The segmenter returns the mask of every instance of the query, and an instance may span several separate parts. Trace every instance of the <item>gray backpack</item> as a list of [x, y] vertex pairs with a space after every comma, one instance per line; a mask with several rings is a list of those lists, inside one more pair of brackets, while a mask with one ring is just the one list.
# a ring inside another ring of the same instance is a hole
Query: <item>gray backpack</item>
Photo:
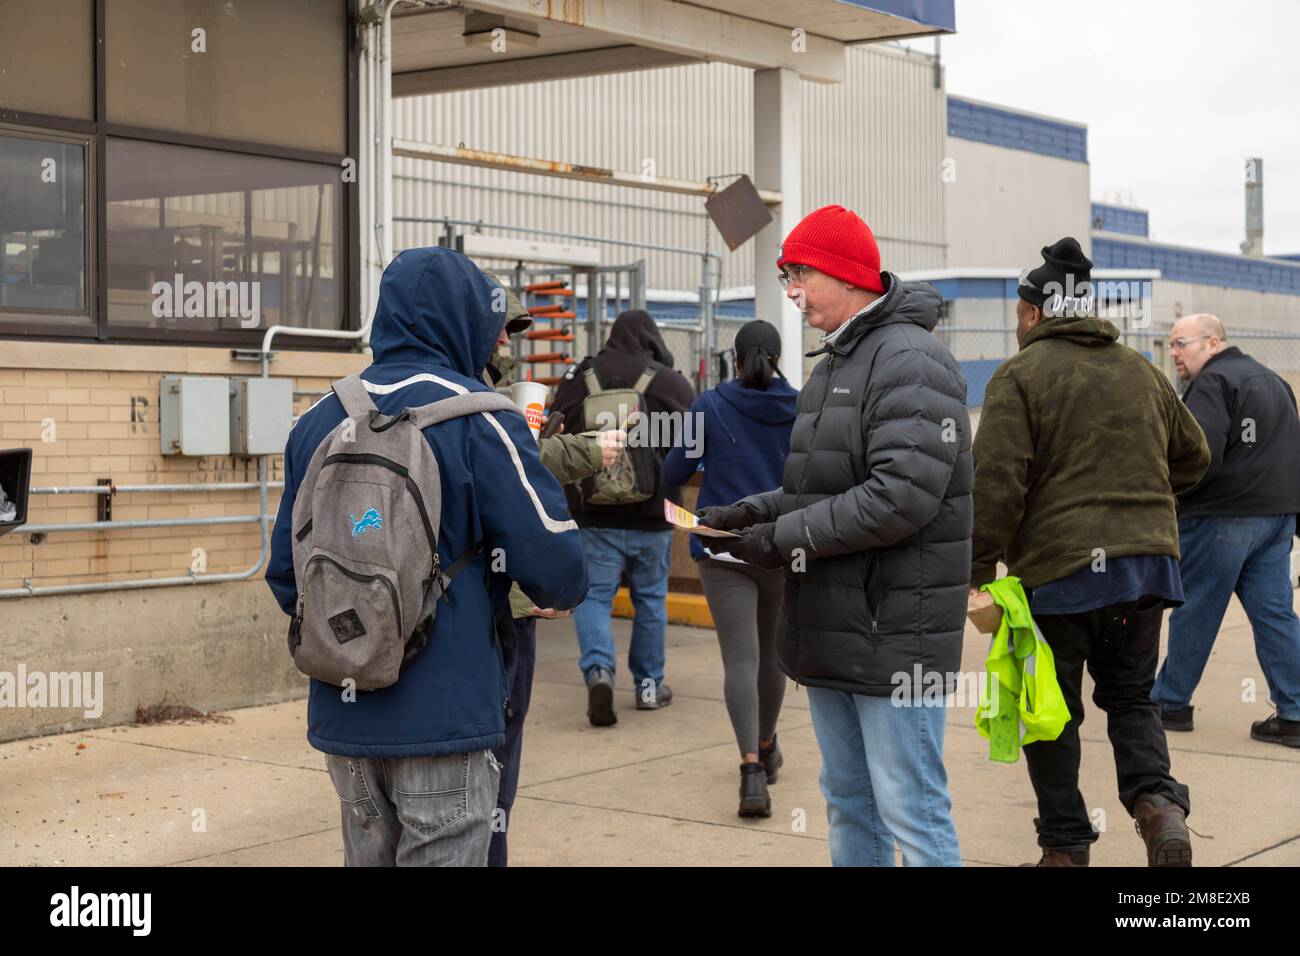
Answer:
[[361, 691], [382, 688], [395, 684], [401, 671], [426, 644], [436, 606], [452, 580], [482, 549], [482, 544], [469, 550], [444, 571], [439, 566], [437, 547], [441, 510], [441, 486], [438, 462], [421, 429], [447, 419], [496, 410], [519, 411], [508, 399], [494, 392], [469, 392], [389, 416], [378, 411], [358, 375], [332, 384], [347, 416], [318, 446], [298, 489], [292, 517], [292, 548], [299, 603], [289, 631], [289, 649], [300, 672], [339, 687], [350, 677]]

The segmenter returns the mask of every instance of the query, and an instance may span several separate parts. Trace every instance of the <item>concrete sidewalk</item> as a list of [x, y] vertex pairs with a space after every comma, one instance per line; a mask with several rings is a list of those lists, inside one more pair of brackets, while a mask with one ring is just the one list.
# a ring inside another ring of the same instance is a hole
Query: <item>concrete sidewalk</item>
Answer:
[[[827, 865], [826, 812], [816, 784], [820, 763], [804, 692], [790, 684], [779, 733], [786, 759], [769, 821], [744, 821], [735, 816], [738, 757], [723, 703], [721, 665], [712, 630], [670, 626], [667, 677], [675, 692], [672, 706], [661, 712], [636, 712], [626, 678], [618, 693], [619, 723], [611, 729], [588, 726], [571, 620], [539, 623], [539, 658], [532, 711], [527, 724], [520, 795], [511, 824], [511, 854], [514, 865]], [[0, 744], [0, 865], [340, 865], [339, 806], [320, 755], [305, 743], [305, 700], [231, 712], [214, 721], [116, 728]], [[1197, 698], [1196, 732], [1170, 735], [1174, 773], [1191, 788], [1197, 865], [1300, 865], [1300, 751], [1250, 740], [1249, 721], [1268, 716], [1267, 694], [1243, 612], [1234, 600]], [[970, 865], [1012, 865], [1038, 857], [1032, 825], [1035, 807], [1023, 760], [1015, 765], [991, 764], [968, 706], [951, 710], [946, 755], [963, 858]], [[1082, 788], [1089, 807], [1104, 810], [1107, 831], [1094, 848], [1094, 865], [1144, 866], [1144, 850], [1118, 800], [1104, 716], [1087, 702]], [[968, 628], [963, 668], [979, 670], [987, 641]], [[617, 620], [614, 629], [625, 656], [630, 622]], [[1258, 702], [1243, 703], [1243, 680], [1258, 687]]]

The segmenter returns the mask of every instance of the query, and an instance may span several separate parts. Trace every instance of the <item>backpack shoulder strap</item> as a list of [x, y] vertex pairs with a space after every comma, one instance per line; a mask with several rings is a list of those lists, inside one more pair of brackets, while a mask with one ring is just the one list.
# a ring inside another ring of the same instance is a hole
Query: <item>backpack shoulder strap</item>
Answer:
[[485, 552], [485, 541], [480, 541], [468, 549], [445, 570], [438, 568], [436, 564], [424, 595], [419, 620], [421, 624], [429, 618], [441, 597], [447, 593], [453, 579], [457, 576], [477, 557]]
[[588, 395], [595, 395], [600, 394], [603, 390], [595, 374], [594, 367], [589, 366], [583, 370], [583, 376], [587, 389]]
[[412, 422], [420, 429], [453, 418], [484, 412], [503, 410], [519, 412], [518, 407], [509, 399], [494, 390], [461, 394], [407, 410]]
[[333, 383], [332, 388], [343, 406], [345, 411], [349, 418], [360, 419], [366, 419], [370, 412], [377, 410], [359, 375], [352, 375], [337, 381]]
[[656, 360], [651, 360], [638, 378], [633, 387], [639, 393], [644, 394], [650, 382], [655, 376], [662, 366]]

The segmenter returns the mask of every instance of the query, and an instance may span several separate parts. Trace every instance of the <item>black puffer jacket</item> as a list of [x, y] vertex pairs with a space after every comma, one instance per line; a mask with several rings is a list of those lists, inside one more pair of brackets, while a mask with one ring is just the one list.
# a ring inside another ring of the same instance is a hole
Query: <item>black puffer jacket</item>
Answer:
[[929, 284], [902, 282], [888, 273], [885, 297], [872, 311], [853, 320], [831, 344], [811, 354], [827, 353], [800, 392], [782, 489], [745, 499], [776, 523], [776, 547], [793, 561], [787, 569], [780, 652], [782, 670], [801, 683], [874, 696], [892, 695], [902, 674], [916, 693], [914, 667], [921, 664], [922, 675], [937, 671], [948, 687], [960, 663], [971, 557], [973, 464], [965, 382], [955, 360], [932, 333], [942, 299]]

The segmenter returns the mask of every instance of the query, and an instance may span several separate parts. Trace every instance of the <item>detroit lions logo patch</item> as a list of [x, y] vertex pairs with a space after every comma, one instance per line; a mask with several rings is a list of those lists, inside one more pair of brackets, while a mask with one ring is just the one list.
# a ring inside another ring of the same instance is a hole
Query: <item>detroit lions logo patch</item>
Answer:
[[364, 513], [359, 521], [353, 513], [348, 515], [353, 524], [352, 536], [355, 537], [371, 530], [378, 531], [382, 530], [383, 520], [379, 512], [373, 507]]

